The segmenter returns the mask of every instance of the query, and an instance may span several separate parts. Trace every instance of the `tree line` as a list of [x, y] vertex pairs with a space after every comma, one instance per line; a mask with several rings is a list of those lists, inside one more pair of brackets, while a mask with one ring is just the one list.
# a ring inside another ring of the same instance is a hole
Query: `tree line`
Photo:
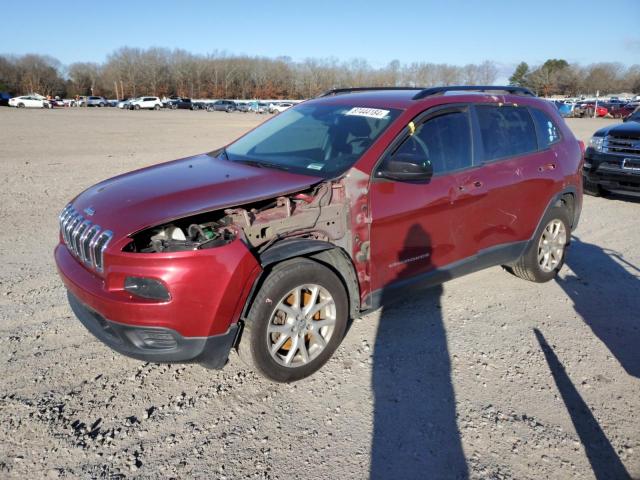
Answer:
[[[334, 58], [310, 59], [295, 61], [288, 57], [264, 58], [215, 52], [207, 55], [197, 55], [186, 51], [161, 48], [144, 49], [123, 47], [110, 54], [104, 63], [79, 62], [66, 66], [53, 57], [34, 54], [19, 56], [0, 56], [0, 91], [9, 91], [15, 94], [36, 93], [69, 97], [80, 95], [99, 95], [111, 98], [121, 98], [145, 95], [165, 96], [174, 95], [197, 98], [309, 98], [331, 88], [363, 86], [416, 86], [493, 84], [498, 78], [498, 66], [491, 61], [461, 66], [425, 62], [401, 63], [395, 60], [382, 67], [374, 68], [365, 60], [340, 61]], [[519, 65], [511, 79], [512, 84], [528, 86], [540, 94], [564, 93], [569, 94], [598, 88], [601, 92], [640, 91], [640, 66], [624, 67], [616, 63], [596, 64], [585, 67], [570, 65], [563, 60], [551, 60], [532, 70], [524, 62]]]
[[601, 96], [612, 93], [640, 93], [640, 65], [636, 64], [627, 68], [621, 64], [612, 62], [595, 63], [584, 67], [576, 64], [569, 64], [565, 59], [549, 59], [541, 65], [531, 69], [526, 62], [521, 62], [516, 68], [509, 80], [512, 85], [528, 87], [541, 96], [561, 95], [570, 96], [576, 96], [581, 94], [595, 95], [599, 92]]

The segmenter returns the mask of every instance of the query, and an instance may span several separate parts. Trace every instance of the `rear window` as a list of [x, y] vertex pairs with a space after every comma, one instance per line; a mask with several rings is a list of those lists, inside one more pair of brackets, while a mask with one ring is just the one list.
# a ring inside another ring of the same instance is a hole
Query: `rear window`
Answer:
[[532, 118], [527, 109], [522, 107], [485, 105], [480, 105], [476, 108], [480, 129], [485, 161], [517, 156], [536, 151], [538, 147], [536, 131]]
[[551, 118], [544, 112], [535, 108], [531, 108], [530, 112], [534, 120], [536, 126], [538, 142], [540, 149], [544, 149], [560, 140], [560, 133], [558, 128]]

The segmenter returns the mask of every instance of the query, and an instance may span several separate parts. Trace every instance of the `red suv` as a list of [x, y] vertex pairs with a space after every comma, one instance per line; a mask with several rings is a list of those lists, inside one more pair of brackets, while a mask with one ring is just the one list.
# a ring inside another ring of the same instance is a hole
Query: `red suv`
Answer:
[[54, 255], [74, 313], [97, 338], [122, 354], [151, 362], [198, 362], [213, 369], [222, 367], [234, 347], [242, 359], [266, 376], [277, 381], [293, 381], [313, 373], [329, 359], [343, 338], [349, 320], [375, 309], [413, 287], [425, 287], [490, 266], [502, 265], [517, 276], [536, 282], [550, 281], [563, 264], [565, 251], [582, 209], [582, 148], [554, 107], [522, 87], [441, 87], [422, 89], [337, 89], [288, 109], [222, 149], [128, 173], [99, 183], [77, 196], [60, 214], [60, 241]]

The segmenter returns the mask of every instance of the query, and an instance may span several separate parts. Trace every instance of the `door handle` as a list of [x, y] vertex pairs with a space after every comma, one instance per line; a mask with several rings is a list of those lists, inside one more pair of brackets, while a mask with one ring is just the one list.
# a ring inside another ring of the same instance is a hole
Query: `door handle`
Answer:
[[548, 171], [552, 171], [556, 168], [556, 164], [554, 163], [548, 163], [544, 165], [539, 167], [538, 170], [540, 172]]
[[461, 192], [468, 190], [478, 189], [483, 187], [483, 182], [478, 180], [474, 181], [461, 185], [458, 186], [458, 190]]

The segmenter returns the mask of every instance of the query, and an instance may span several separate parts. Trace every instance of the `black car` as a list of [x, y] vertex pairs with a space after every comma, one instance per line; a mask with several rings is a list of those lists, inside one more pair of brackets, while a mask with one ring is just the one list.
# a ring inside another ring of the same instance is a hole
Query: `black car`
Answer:
[[185, 109], [194, 110], [194, 105], [190, 98], [170, 98], [165, 104], [165, 108], [178, 109]]
[[228, 113], [237, 110], [236, 102], [228, 100], [218, 100], [208, 105], [207, 111], [211, 112], [216, 111], [224, 111]]
[[9, 99], [12, 98], [12, 95], [7, 92], [0, 92], [0, 106], [8, 106], [9, 104]]
[[598, 130], [590, 140], [585, 156], [583, 175], [585, 193], [597, 196], [609, 192], [640, 195], [640, 109], [635, 112], [625, 119], [624, 123], [610, 126]]

